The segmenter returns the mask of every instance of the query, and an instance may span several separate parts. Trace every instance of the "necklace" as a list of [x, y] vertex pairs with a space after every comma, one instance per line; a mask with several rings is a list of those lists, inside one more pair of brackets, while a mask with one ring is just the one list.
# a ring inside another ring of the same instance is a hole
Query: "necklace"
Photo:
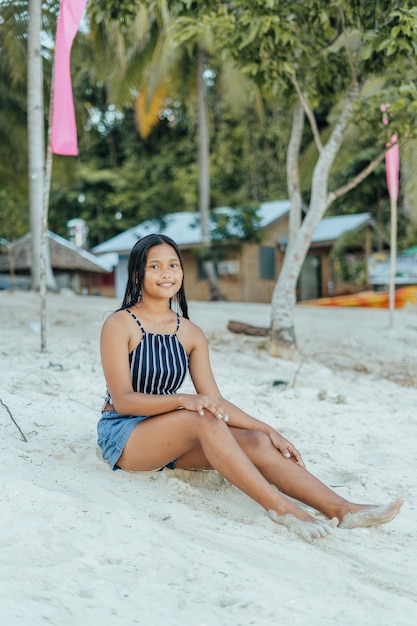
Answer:
[[171, 316], [170, 319], [164, 323], [162, 322], [158, 322], [156, 323], [158, 328], [161, 333], [173, 322], [173, 318]]
[[166, 328], [175, 321], [176, 323], [176, 316], [172, 310], [170, 310], [168, 319], [165, 317], [159, 320], [154, 317], [148, 317], [145, 313], [145, 317], [141, 314], [144, 312], [142, 307], [138, 307], [138, 317], [145, 329], [148, 329], [148, 332], [153, 332], [157, 334], [163, 334]]

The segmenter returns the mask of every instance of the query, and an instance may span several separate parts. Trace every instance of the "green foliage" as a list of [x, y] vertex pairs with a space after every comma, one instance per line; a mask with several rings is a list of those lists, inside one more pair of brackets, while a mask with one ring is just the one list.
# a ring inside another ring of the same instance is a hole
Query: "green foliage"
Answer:
[[[395, 0], [373, 3], [337, 1], [329, 4], [318, 0], [307, 0], [301, 3], [289, 1], [235, 0], [209, 19], [215, 32], [217, 44], [223, 48], [225, 54], [231, 54], [241, 69], [262, 85], [266, 97], [286, 98], [290, 103], [294, 96], [294, 79], [312, 108], [322, 141], [326, 141], [340, 112], [349, 85], [357, 81], [362, 87], [361, 96], [355, 105], [353, 122], [331, 172], [329, 190], [337, 189], [358, 174], [385, 146], [394, 132], [403, 137], [415, 137], [417, 126], [417, 84], [416, 77], [417, 43], [417, 9], [411, 0], [399, 4]], [[369, 210], [386, 224], [389, 218], [389, 211], [384, 168], [382, 163], [371, 178], [332, 206], [331, 212], [342, 213]], [[318, 150], [307, 127], [302, 142], [306, 149], [300, 164], [303, 190], [308, 198], [312, 173], [318, 157]], [[381, 103], [388, 104], [389, 126], [382, 125]], [[404, 222], [400, 218], [400, 231]]]
[[10, 242], [26, 233], [28, 229], [29, 216], [27, 204], [22, 201], [20, 201], [6, 189], [0, 189], [0, 238], [3, 238]]
[[[307, 0], [301, 3], [278, 0], [269, 2], [236, 0], [210, 19], [211, 26], [216, 33], [216, 41], [226, 54], [231, 54], [241, 69], [261, 84], [267, 97], [294, 97], [293, 80], [296, 75], [302, 91], [315, 109], [323, 101], [330, 105], [339, 101], [352, 81], [364, 82], [367, 77], [379, 75], [384, 78], [372, 100], [365, 104], [362, 115], [363, 120], [376, 122], [382, 127], [379, 107], [382, 98], [388, 96], [393, 115], [415, 119], [416, 110], [415, 85], [415, 64], [417, 53], [417, 10], [411, 0], [401, 3], [401, 9], [394, 0], [381, 3], [336, 2], [326, 3], [319, 0]], [[404, 81], [404, 72], [407, 64], [411, 65], [410, 81]], [[409, 127], [401, 123], [401, 129], [408, 133]]]
[[[195, 164], [195, 148], [194, 137], [182, 126], [171, 129], [165, 124], [159, 125], [154, 134], [147, 140], [142, 140], [136, 130], [132, 111], [127, 110], [124, 116], [113, 129], [102, 133], [94, 129], [89, 132], [88, 146], [80, 145], [82, 160], [76, 167], [76, 194], [69, 189], [65, 194], [73, 198], [63, 206], [61, 194], [51, 194], [50, 211], [50, 225], [61, 233], [67, 220], [73, 217], [85, 218], [90, 231], [90, 244], [94, 245], [132, 226], [145, 219], [163, 216], [167, 213], [182, 210], [195, 209], [197, 200], [197, 170]], [[77, 197], [82, 197], [82, 203], [78, 202]]]
[[[337, 241], [332, 248], [330, 255], [334, 262], [334, 266], [337, 273], [344, 281], [362, 285], [366, 283], [366, 262], [364, 246], [364, 232], [362, 228], [344, 233]], [[382, 207], [374, 207], [373, 211], [377, 228], [372, 230], [371, 235], [371, 247], [373, 251], [388, 249], [390, 240], [389, 224], [390, 216], [389, 206], [384, 202]], [[417, 239], [412, 237], [412, 229], [408, 230], [409, 235], [406, 235], [406, 226], [404, 213], [398, 214], [398, 235], [399, 249], [403, 249], [414, 244]], [[413, 236], [417, 238], [417, 231], [416, 231]]]
[[405, 249], [409, 247], [416, 246], [417, 246], [417, 226], [416, 224], [412, 224], [407, 230], [406, 234], [404, 238], [401, 243], [401, 249]]
[[248, 204], [286, 197], [285, 156], [286, 144], [288, 140], [289, 118], [287, 109], [272, 109], [266, 106], [264, 111], [265, 123], [261, 127], [257, 114], [252, 108], [248, 107], [241, 120], [236, 120], [224, 104], [218, 100], [211, 106], [213, 129], [211, 148], [211, 176], [212, 182], [211, 205], [215, 207], [226, 203], [235, 206], [244, 206]]
[[[407, 214], [410, 221], [414, 228], [415, 236], [417, 235], [417, 178], [416, 174], [417, 164], [417, 139], [412, 139], [404, 142], [401, 146], [401, 157], [402, 161], [401, 166], [401, 178]], [[413, 246], [413, 243], [408, 244]]]
[[350, 283], [361, 285], [366, 284], [367, 280], [367, 272], [366, 259], [364, 255], [363, 245], [364, 233], [360, 231], [351, 231], [342, 235], [333, 247], [330, 255], [333, 260], [335, 269], [337, 273], [343, 281]]
[[141, 3], [140, 0], [101, 0], [101, 3], [91, 3], [94, 5], [89, 9], [90, 15], [94, 15], [94, 20], [98, 23], [107, 20], [113, 20], [122, 23], [134, 19], [138, 11], [138, 7]]
[[228, 251], [235, 246], [239, 246], [242, 241], [251, 242], [261, 242], [263, 237], [259, 229], [261, 219], [258, 213], [260, 206], [247, 206], [245, 207], [226, 207], [210, 214], [211, 230], [211, 243], [210, 247], [202, 245], [195, 247], [192, 251], [196, 258], [203, 262], [210, 261], [217, 263], [225, 258]]
[[236, 241], [260, 242], [262, 237], [259, 231], [261, 220], [258, 214], [259, 207], [253, 206], [238, 208], [230, 208], [210, 213], [210, 219], [214, 227], [212, 231], [212, 240], [217, 242], [224, 241], [232, 242]]
[[[6, 239], [13, 239], [27, 232], [29, 223], [28, 206], [27, 139], [27, 59], [28, 0], [3, 0], [0, 4], [0, 146], [1, 153], [0, 164], [0, 186], [1, 190], [0, 211], [0, 230]], [[49, 81], [52, 58], [50, 46], [56, 29], [56, 19], [59, 6], [58, 0], [43, 0], [43, 31], [41, 36], [43, 61], [45, 73], [44, 90], [45, 103], [49, 101]]]
[[[211, 206], [257, 206], [261, 201], [286, 197], [285, 157], [294, 91], [294, 76], [313, 108], [322, 140], [326, 140], [347, 88], [355, 76], [362, 86], [361, 99], [356, 103], [352, 127], [331, 172], [330, 189], [334, 189], [352, 179], [385, 145], [394, 131], [402, 138], [415, 136], [417, 109], [416, 63], [417, 47], [417, 9], [413, 0], [377, 2], [306, 0], [235, 0], [231, 2], [178, 0], [174, 2], [130, 0], [106, 0], [88, 5], [91, 33], [79, 33], [72, 51], [72, 75], [80, 140], [80, 159], [55, 157], [50, 206], [50, 228], [66, 236], [66, 221], [73, 217], [84, 217], [89, 225], [92, 246], [149, 217], [158, 217], [177, 210], [196, 210], [198, 201], [197, 132], [191, 85], [195, 41], [203, 41], [207, 50], [216, 50], [207, 67], [213, 71], [213, 84], [208, 88], [211, 130]], [[27, 225], [26, 66], [27, 0], [12, 2], [1, 2], [0, 59], [0, 185], [2, 189], [1, 227], [6, 238], [20, 235]], [[163, 57], [159, 34], [169, 28], [176, 44], [187, 45], [186, 52], [169, 57], [172, 97], [180, 101], [178, 121], [172, 129], [165, 116], [147, 140], [141, 140], [137, 133], [132, 102], [145, 77], [150, 60]], [[331, 207], [334, 214], [370, 210], [379, 224], [389, 224], [389, 207], [383, 163], [370, 178]], [[267, 103], [264, 113], [266, 123], [262, 127], [253, 102], [248, 99], [238, 118], [230, 105], [240, 99], [236, 88], [227, 95], [219, 90], [222, 64], [231, 58], [262, 91]], [[318, 155], [307, 124], [303, 139], [304, 158], [301, 162], [303, 193], [308, 197], [312, 171]], [[44, 1], [46, 41], [53, 40], [58, 0]], [[45, 102], [49, 101], [50, 51], [45, 47]], [[388, 104], [389, 126], [381, 125], [380, 103]], [[410, 166], [407, 191], [412, 194], [415, 166]], [[400, 215], [400, 235], [404, 234], [404, 223]]]
[[[79, 216], [86, 220], [90, 233], [90, 245], [95, 245], [149, 218], [159, 218], [168, 213], [187, 210], [196, 211], [198, 203], [198, 176], [196, 134], [196, 122], [191, 111], [183, 110], [176, 125], [171, 128], [165, 120], [159, 124], [148, 139], [144, 140], [137, 133], [132, 109], [126, 109], [122, 117], [105, 124], [106, 105], [100, 94], [93, 94], [89, 88], [88, 100], [102, 113], [97, 117], [99, 126], [93, 126], [80, 141], [80, 156], [78, 160], [55, 156], [49, 216], [51, 229], [65, 236], [67, 220]], [[232, 119], [221, 106], [213, 112], [215, 128], [211, 165], [212, 206], [244, 206], [277, 197], [285, 197], [284, 152], [276, 153], [275, 138], [280, 128], [285, 128], [284, 118], [266, 111], [266, 124], [264, 130], [257, 125], [255, 112], [249, 110], [244, 124]], [[240, 222], [243, 236], [249, 237], [251, 228], [250, 209], [248, 213], [242, 212], [236, 222]], [[249, 134], [247, 130], [248, 120], [251, 120]]]

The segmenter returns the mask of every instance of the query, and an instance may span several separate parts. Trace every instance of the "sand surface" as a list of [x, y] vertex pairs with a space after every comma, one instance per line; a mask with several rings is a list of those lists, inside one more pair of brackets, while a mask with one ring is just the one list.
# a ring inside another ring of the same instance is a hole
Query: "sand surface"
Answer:
[[[296, 332], [303, 359], [297, 364], [268, 356], [263, 339], [231, 334], [226, 327], [230, 319], [261, 326], [269, 325], [269, 305], [191, 302], [190, 316], [205, 330], [210, 341], [213, 369], [224, 396], [273, 426], [292, 441], [302, 453], [309, 469], [344, 496], [356, 501], [382, 503], [401, 495], [406, 502], [399, 516], [391, 524], [371, 529], [336, 530], [332, 536], [309, 545], [274, 523], [260, 507], [212, 472], [164, 472], [142, 475], [111, 471], [101, 458], [96, 445], [96, 424], [105, 392], [99, 354], [99, 334], [104, 317], [119, 305], [115, 300], [62, 294], [48, 296], [47, 352], [40, 353], [38, 295], [24, 292], [0, 292], [0, 416], [2, 464], [0, 498], [0, 622], [9, 626], [68, 625], [133, 626], [269, 626], [283, 623], [298, 626], [365, 626], [414, 626], [417, 610], [417, 308], [396, 310], [391, 330], [387, 310], [297, 307], [295, 315]], [[183, 389], [192, 390], [189, 380]]]

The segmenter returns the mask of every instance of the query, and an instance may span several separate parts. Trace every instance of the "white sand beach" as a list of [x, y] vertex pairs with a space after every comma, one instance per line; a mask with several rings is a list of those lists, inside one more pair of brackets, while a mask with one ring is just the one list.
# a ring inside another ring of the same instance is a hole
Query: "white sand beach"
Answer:
[[389, 329], [389, 311], [376, 309], [296, 307], [296, 333], [304, 359], [297, 364], [268, 356], [264, 339], [233, 334], [226, 329], [229, 319], [261, 326], [269, 326], [270, 306], [257, 304], [191, 302], [190, 317], [205, 329], [210, 342], [213, 369], [224, 396], [275, 427], [298, 447], [309, 469], [341, 494], [357, 502], [386, 503], [400, 496], [406, 501], [399, 515], [389, 524], [374, 529], [335, 530], [332, 535], [309, 544], [273, 522], [261, 508], [213, 472], [164, 472], [139, 474], [110, 470], [101, 458], [96, 445], [96, 426], [105, 389], [99, 354], [99, 336], [103, 319], [120, 304], [112, 299], [76, 296], [69, 293], [48, 295], [47, 352], [40, 353], [38, 295], [25, 292], [0, 292], [0, 423], [2, 464], [0, 498], [0, 620], [3, 625], [198, 626], [269, 626], [280, 623], [295, 626], [413, 626], [417, 612], [417, 306], [395, 311], [393, 329]]

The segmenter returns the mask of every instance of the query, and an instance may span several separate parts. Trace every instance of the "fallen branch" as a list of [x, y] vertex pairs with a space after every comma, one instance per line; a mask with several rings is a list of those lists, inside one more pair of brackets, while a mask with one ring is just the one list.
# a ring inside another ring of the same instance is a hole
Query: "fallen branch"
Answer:
[[251, 325], [235, 321], [229, 321], [227, 328], [232, 332], [239, 334], [244, 334], [254, 336], [269, 336], [270, 332], [269, 328], [260, 327], [252, 326]]
[[26, 442], [28, 441], [26, 437], [18, 424], [14, 418], [10, 410], [6, 404], [0, 399], [0, 404], [5, 408], [9, 415], [12, 421], [15, 425], [18, 430], [19, 431], [23, 441]]

